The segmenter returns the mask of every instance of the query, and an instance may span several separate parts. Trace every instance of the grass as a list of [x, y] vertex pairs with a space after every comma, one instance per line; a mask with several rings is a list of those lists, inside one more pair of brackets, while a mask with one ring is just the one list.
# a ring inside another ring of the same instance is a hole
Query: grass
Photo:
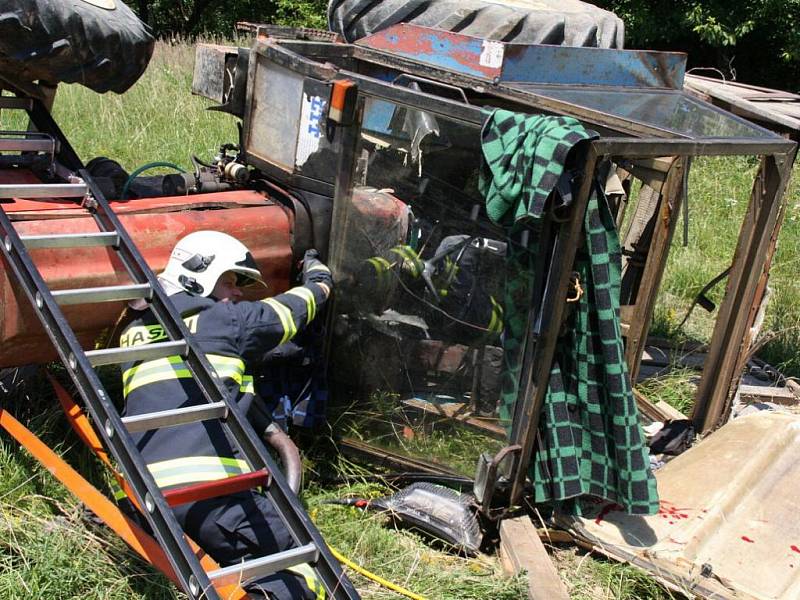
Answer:
[[[655, 312], [652, 332], [680, 340], [693, 339], [705, 342], [710, 340], [716, 313], [710, 314], [697, 306], [683, 329], [679, 326], [694, 298], [704, 285], [730, 265], [758, 164], [753, 157], [709, 157], [694, 160], [690, 174], [689, 220], [689, 245], [683, 246], [680, 231], [676, 234]], [[796, 275], [800, 262], [800, 182], [794, 177], [787, 192], [787, 211], [777, 250], [770, 273], [772, 294], [768, 307], [766, 323], [758, 344], [760, 357], [780, 369], [788, 376], [800, 377], [800, 282]], [[726, 281], [722, 281], [707, 295], [718, 307], [724, 296]]]
[[502, 449], [503, 442], [474, 429], [440, 417], [406, 411], [395, 394], [374, 393], [368, 403], [362, 402], [342, 406], [335, 403], [330, 407], [328, 415], [332, 430], [342, 437], [354, 438], [390, 451], [445, 465], [468, 477], [474, 476], [475, 466], [481, 452], [495, 453]]
[[[424, 597], [458, 600], [482, 600], [488, 598], [499, 600], [515, 600], [524, 596], [526, 584], [523, 577], [511, 578], [504, 576], [497, 558], [483, 555], [469, 559], [434, 549], [415, 533], [406, 529], [395, 529], [384, 515], [361, 511], [357, 508], [325, 504], [325, 500], [351, 496], [373, 498], [386, 494], [389, 490], [383, 486], [365, 483], [356, 483], [332, 489], [315, 486], [306, 491], [304, 498], [310, 508], [310, 514], [329, 543], [356, 563], [364, 565], [378, 575], [403, 586]], [[354, 582], [365, 599], [388, 600], [399, 596], [360, 576], [354, 576]], [[351, 469], [359, 470], [357, 466], [350, 465]]]
[[[54, 479], [4, 435], [0, 440], [0, 598], [174, 598], [183, 596], [106, 531], [89, 524], [79, 505]], [[101, 154], [116, 159], [129, 171], [150, 161], [165, 160], [187, 167], [192, 153], [208, 158], [221, 143], [237, 141], [234, 118], [205, 110], [207, 102], [189, 95], [193, 54], [191, 46], [159, 44], [147, 75], [123, 96], [100, 96], [74, 85], [60, 90], [53, 113], [84, 160]], [[356, 562], [429, 598], [481, 598], [501, 600], [524, 597], [524, 581], [503, 576], [496, 558], [464, 559], [436, 550], [411, 531], [393, 529], [381, 516], [323, 503], [327, 499], [352, 495], [378, 496], [390, 491], [387, 487], [366, 482], [361, 468], [339, 457], [313, 467], [318, 473], [329, 469], [348, 478], [351, 483], [333, 486], [312, 483], [302, 497], [329, 543]], [[710, 339], [712, 320], [699, 309], [681, 332], [677, 327], [696, 292], [729, 263], [756, 164], [750, 158], [697, 159], [692, 172], [690, 243], [686, 249], [675, 243], [656, 313], [655, 330], [677, 338]], [[800, 328], [800, 287], [795, 274], [800, 264], [800, 204], [796, 181], [790, 189], [787, 219], [772, 271], [773, 292], [761, 356], [792, 375], [800, 375], [800, 356], [797, 333]], [[574, 548], [556, 548], [552, 556], [574, 599], [661, 600], [674, 597], [636, 568], [590, 556]], [[53, 406], [50, 390], [34, 383], [10, 408], [30, 427], [100, 486], [105, 478], [96, 463], [68, 429]], [[685, 372], [643, 385], [645, 393], [663, 398], [681, 410], [688, 411], [692, 396]], [[390, 444], [433, 455], [465, 455], [476, 441], [465, 436], [463, 446], [449, 446], [438, 436], [395, 437]], [[398, 598], [393, 594], [356, 575], [352, 577], [366, 599]], [[459, 466], [471, 473], [472, 457]], [[718, 302], [725, 284], [711, 294]]]

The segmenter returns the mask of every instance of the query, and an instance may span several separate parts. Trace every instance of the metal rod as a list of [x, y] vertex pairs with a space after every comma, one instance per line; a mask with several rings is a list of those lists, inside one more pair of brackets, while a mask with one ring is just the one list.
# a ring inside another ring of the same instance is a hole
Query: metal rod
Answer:
[[0, 199], [27, 198], [81, 198], [85, 196], [87, 192], [87, 186], [84, 184], [0, 184]]
[[304, 563], [315, 563], [318, 559], [319, 553], [314, 544], [306, 544], [306, 545], [268, 556], [255, 559], [209, 572], [209, 577], [213, 582], [228, 585], [247, 581], [257, 577], [262, 577], [273, 574], [281, 570]]
[[110, 286], [52, 291], [52, 295], [60, 305], [66, 305], [138, 299], [142, 298], [149, 299], [152, 295], [152, 287], [148, 284], [131, 284], [133, 285]]
[[33, 106], [33, 101], [29, 98], [25, 98], [5, 96], [0, 96], [0, 109], [12, 109], [31, 110]]
[[119, 242], [119, 235], [115, 232], [95, 232], [92, 233], [58, 234], [38, 235], [24, 235], [20, 237], [23, 242], [28, 249], [49, 248], [64, 248], [83, 247], [106, 246], [116, 246]]
[[155, 343], [123, 348], [111, 348], [91, 351], [87, 351], [86, 355], [93, 367], [111, 364], [118, 364], [126, 361], [153, 360], [170, 356], [186, 354], [187, 346], [185, 339], [167, 342]]
[[39, 152], [54, 153], [56, 144], [52, 138], [14, 138], [0, 137], [0, 152]]

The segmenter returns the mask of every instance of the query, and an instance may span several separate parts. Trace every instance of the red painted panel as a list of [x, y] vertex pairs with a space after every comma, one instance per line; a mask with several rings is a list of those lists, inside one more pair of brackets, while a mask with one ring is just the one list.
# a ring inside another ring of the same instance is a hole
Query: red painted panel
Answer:
[[[283, 207], [270, 203], [254, 192], [228, 192], [177, 198], [171, 204], [165, 199], [154, 199], [155, 210], [170, 210], [175, 211], [138, 214], [126, 214], [119, 210], [121, 220], [151, 267], [157, 272], [163, 269], [176, 240], [191, 232], [204, 229], [223, 231], [237, 237], [251, 250], [269, 286], [270, 296], [288, 288], [291, 269], [293, 217]], [[0, 278], [0, 367], [12, 366], [54, 360], [57, 356], [24, 294], [4, 263]], [[43, 249], [32, 251], [32, 257], [53, 289], [77, 288], [130, 283], [126, 271], [109, 248], [74, 248], [65, 250]], [[66, 306], [64, 312], [86, 349], [91, 349], [101, 331], [116, 321], [124, 307], [124, 303], [103, 303], [89, 306]], [[98, 231], [92, 218], [86, 217], [32, 220], [16, 223], [18, 231], [23, 234], [74, 233]], [[186, 205], [207, 206], [211, 196], [224, 204], [253, 204], [257, 195], [260, 206], [214, 210], [188, 210]]]

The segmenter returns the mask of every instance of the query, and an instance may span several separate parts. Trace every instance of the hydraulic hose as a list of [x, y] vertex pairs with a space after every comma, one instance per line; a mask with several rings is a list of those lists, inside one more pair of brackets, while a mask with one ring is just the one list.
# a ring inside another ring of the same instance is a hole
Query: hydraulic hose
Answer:
[[337, 560], [367, 578], [384, 587], [413, 600], [426, 600], [426, 598], [385, 579], [369, 571], [363, 567], [352, 561], [333, 548], [329, 546], [331, 552]]
[[299, 451], [297, 447], [288, 435], [278, 426], [272, 422], [265, 431], [264, 438], [267, 443], [276, 450], [283, 464], [286, 479], [290, 488], [295, 494], [299, 493], [302, 481], [302, 463]]
[[186, 173], [185, 169], [173, 163], [161, 161], [148, 163], [138, 168], [131, 173], [123, 186], [120, 197], [121, 200], [126, 200], [131, 183], [143, 172], [152, 168], [161, 167], [166, 167], [174, 169], [181, 173]]

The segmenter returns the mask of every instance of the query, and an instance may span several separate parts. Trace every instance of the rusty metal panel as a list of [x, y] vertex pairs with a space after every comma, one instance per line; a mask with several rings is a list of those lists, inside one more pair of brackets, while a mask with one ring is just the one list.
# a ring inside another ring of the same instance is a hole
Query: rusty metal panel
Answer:
[[505, 43], [415, 25], [401, 24], [382, 31], [360, 40], [356, 44], [378, 50], [389, 52], [396, 56], [404, 57], [461, 74], [492, 80], [500, 76], [503, 60]]
[[195, 60], [191, 90], [193, 94], [202, 96], [221, 104], [226, 101], [226, 94], [231, 84], [231, 77], [226, 68], [228, 59], [235, 61], [238, 56], [238, 49], [234, 47], [224, 46], [213, 44], [198, 44], [195, 51]]
[[[290, 215], [283, 207], [262, 200], [261, 207], [235, 208], [223, 210], [185, 210], [191, 207], [185, 203], [177, 205], [176, 211], [144, 214], [120, 214], [120, 219], [147, 261], [156, 273], [163, 270], [173, 246], [179, 238], [193, 231], [207, 229], [227, 232], [241, 240], [251, 251], [269, 285], [268, 294], [278, 293], [288, 288], [292, 258], [292, 223]], [[51, 343], [44, 333], [32, 308], [13, 276], [8, 276], [3, 262], [0, 277], [0, 367], [12, 366], [58, 359]], [[63, 250], [37, 250], [31, 252], [45, 279], [53, 289], [102, 286], [129, 282], [125, 269], [109, 248], [94, 247]], [[63, 311], [85, 348], [90, 348], [103, 328], [113, 325], [124, 307], [124, 302], [96, 304], [87, 310], [86, 306], [65, 307]], [[94, 220], [87, 216], [70, 218], [50, 218], [20, 222], [16, 225], [20, 234], [77, 233], [98, 231]], [[251, 201], [252, 191], [220, 193], [214, 196], [228, 196], [231, 201], [241, 194], [245, 201]], [[194, 196], [196, 207], [203, 207], [203, 196]]]
[[687, 56], [684, 53], [525, 44], [514, 44], [409, 24], [393, 26], [356, 42], [357, 44], [460, 74], [496, 81], [567, 85], [596, 85], [620, 87], [682, 89]]
[[800, 415], [761, 412], [729, 423], [656, 472], [662, 508], [657, 515], [648, 517], [632, 516], [619, 512], [614, 505], [600, 504], [582, 518], [570, 523], [579, 536], [609, 556], [634, 563], [676, 586], [707, 598], [794, 599], [800, 597], [800, 504], [797, 497], [800, 486]]

